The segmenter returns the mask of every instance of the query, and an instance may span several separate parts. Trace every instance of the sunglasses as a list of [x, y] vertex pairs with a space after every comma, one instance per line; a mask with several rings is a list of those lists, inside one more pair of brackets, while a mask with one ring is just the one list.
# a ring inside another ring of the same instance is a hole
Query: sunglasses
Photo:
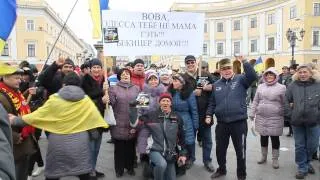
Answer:
[[191, 64], [195, 64], [195, 61], [187, 61], [186, 63], [187, 65]]
[[202, 67], [202, 69], [206, 69], [208, 67]]

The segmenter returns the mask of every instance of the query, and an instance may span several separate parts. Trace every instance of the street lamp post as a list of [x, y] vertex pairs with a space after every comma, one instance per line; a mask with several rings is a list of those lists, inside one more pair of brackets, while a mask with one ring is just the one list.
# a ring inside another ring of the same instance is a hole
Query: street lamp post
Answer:
[[292, 49], [292, 58], [290, 62], [291, 66], [293, 64], [295, 64], [294, 53], [294, 48], [296, 45], [296, 40], [301, 41], [302, 41], [303, 37], [304, 37], [305, 31], [304, 29], [301, 29], [300, 33], [299, 31], [300, 37], [300, 38], [295, 34], [297, 33], [293, 31], [289, 28], [286, 33], [287, 39], [290, 44], [290, 45]]

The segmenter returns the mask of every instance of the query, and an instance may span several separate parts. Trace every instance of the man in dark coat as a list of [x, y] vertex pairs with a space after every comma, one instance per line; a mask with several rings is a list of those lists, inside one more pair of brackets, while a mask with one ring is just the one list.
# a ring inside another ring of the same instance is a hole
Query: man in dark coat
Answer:
[[59, 58], [58, 60], [53, 62], [50, 66], [45, 69], [43, 73], [40, 74], [39, 79], [39, 84], [47, 89], [49, 97], [52, 94], [56, 93], [62, 86], [62, 81], [64, 76], [70, 72], [73, 72], [75, 67], [74, 63], [71, 59], [67, 58], [68, 59]]
[[216, 136], [216, 155], [219, 167], [215, 173], [210, 177], [215, 178], [226, 175], [227, 171], [226, 166], [226, 157], [230, 136], [231, 136], [237, 157], [237, 174], [238, 180], [246, 180], [246, 147], [247, 125], [247, 111], [246, 100], [247, 90], [252, 83], [258, 78], [253, 68], [241, 55], [238, 60], [242, 62], [245, 74], [234, 74], [231, 60], [226, 58], [219, 61], [219, 67], [222, 78], [214, 83], [214, 92], [212, 93], [207, 112], [206, 123], [210, 123], [213, 119], [212, 116], [214, 113], [218, 121], [215, 132]]
[[[199, 126], [197, 139], [202, 146], [203, 156], [203, 162], [205, 167], [209, 172], [213, 172], [214, 170], [211, 157], [212, 144], [212, 140], [211, 129], [212, 123], [205, 123], [205, 118], [210, 96], [211, 96], [212, 88], [213, 77], [208, 70], [208, 63], [204, 61], [201, 64], [201, 77], [198, 76], [197, 66], [195, 56], [189, 55], [185, 58], [185, 62], [187, 70], [185, 74], [186, 79], [190, 82], [191, 86], [190, 88], [193, 89], [196, 96], [199, 118]], [[187, 161], [187, 167], [189, 164]]]

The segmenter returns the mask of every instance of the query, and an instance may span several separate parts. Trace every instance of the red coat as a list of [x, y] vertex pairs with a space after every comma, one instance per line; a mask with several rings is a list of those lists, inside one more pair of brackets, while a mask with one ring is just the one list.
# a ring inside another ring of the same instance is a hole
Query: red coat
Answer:
[[132, 84], [138, 86], [142, 92], [143, 88], [145, 81], [145, 75], [143, 74], [144, 75], [139, 75], [132, 73], [131, 78], [131, 82]]

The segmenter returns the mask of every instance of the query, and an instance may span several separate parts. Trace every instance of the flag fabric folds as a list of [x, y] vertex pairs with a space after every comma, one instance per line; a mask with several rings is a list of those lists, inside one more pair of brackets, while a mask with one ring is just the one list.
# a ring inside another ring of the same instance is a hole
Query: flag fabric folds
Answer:
[[100, 5], [100, 1], [98, 0], [89, 0], [89, 6], [92, 20], [93, 26], [93, 38], [96, 39], [100, 39], [101, 37], [101, 20]]
[[264, 66], [261, 56], [259, 58], [258, 57], [254, 66], [255, 71], [259, 73], [262, 73], [264, 70]]
[[109, 0], [100, 0], [100, 10], [102, 11], [103, 10], [107, 10], [108, 8], [108, 6]]
[[9, 36], [14, 25], [16, 20], [16, 0], [0, 0], [0, 41], [0, 52], [2, 51], [5, 45], [5, 42]]
[[102, 28], [101, 23], [101, 10], [105, 10], [108, 9], [108, 0], [89, 0], [89, 9], [90, 7], [91, 16], [93, 24], [93, 38], [96, 39], [100, 39], [101, 37], [102, 32], [101, 31]]

